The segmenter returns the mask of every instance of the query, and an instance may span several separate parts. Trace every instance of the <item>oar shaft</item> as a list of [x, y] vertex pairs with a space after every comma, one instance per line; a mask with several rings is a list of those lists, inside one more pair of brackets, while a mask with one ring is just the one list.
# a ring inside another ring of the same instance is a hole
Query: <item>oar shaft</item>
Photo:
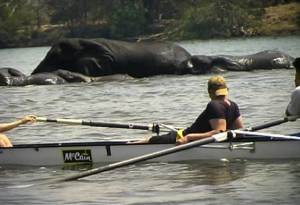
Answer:
[[282, 119], [267, 123], [266, 123], [262, 125], [251, 127], [245, 129], [243, 130], [250, 131], [255, 131], [268, 128], [274, 126], [279, 125], [286, 122], [291, 121], [295, 121], [300, 116], [287, 116]]
[[274, 138], [285, 139], [300, 140], [300, 137], [292, 136], [283, 135], [279, 134], [274, 134], [266, 133], [256, 132], [248, 131], [234, 130], [236, 131], [231, 131], [237, 134], [250, 135], [254, 137], [267, 137]]
[[283, 123], [288, 122], [288, 119], [287, 118], [283, 118], [285, 119], [278, 120], [271, 122], [261, 125], [248, 128], [246, 130], [250, 131], [254, 131], [268, 128], [274, 126], [279, 125]]
[[76, 125], [81, 125], [99, 127], [119, 128], [130, 129], [149, 130], [153, 132], [159, 132], [159, 126], [155, 124], [148, 125], [144, 125], [128, 123], [115, 123], [101, 122], [87, 121], [76, 119], [52, 119], [41, 117], [37, 117], [36, 119], [37, 121], [46, 122], [59, 123], [63, 124]]
[[122, 167], [134, 164], [140, 162], [160, 157], [177, 152], [189, 149], [195, 147], [211, 143], [218, 141], [223, 141], [227, 139], [227, 133], [221, 133], [211, 137], [196, 141], [181, 145], [172, 147], [167, 149], [144, 155], [133, 158], [119, 162], [96, 168], [79, 173], [56, 181], [54, 182], [69, 181], [79, 179], [85, 177], [96, 174], [111, 170]]
[[133, 129], [148, 130], [152, 130], [152, 125], [147, 125], [149, 126], [144, 125], [140, 125], [128, 123], [129, 124], [121, 123], [114, 123], [100, 122], [86, 121], [82, 121], [82, 125], [92, 126], [99, 127], [103, 127], [116, 128]]

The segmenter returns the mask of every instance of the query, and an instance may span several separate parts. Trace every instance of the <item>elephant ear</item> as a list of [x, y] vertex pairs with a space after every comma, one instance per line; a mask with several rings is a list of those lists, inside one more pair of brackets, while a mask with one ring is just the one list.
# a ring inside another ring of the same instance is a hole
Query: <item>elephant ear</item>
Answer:
[[76, 72], [80, 73], [87, 76], [94, 76], [92, 77], [99, 76], [115, 74], [112, 70], [113, 64], [115, 60], [113, 56], [105, 43], [100, 43], [95, 41], [85, 40], [79, 40], [80, 48], [81, 48], [76, 54], [76, 59], [74, 59]]

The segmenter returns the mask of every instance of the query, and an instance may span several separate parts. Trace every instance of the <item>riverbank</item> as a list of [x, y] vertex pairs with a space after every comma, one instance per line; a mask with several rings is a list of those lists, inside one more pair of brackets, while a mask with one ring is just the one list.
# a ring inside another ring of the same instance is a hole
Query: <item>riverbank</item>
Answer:
[[[49, 46], [63, 38], [87, 38], [91, 39], [96, 38], [113, 38], [110, 33], [110, 26], [105, 21], [97, 24], [90, 24], [83, 26], [72, 27], [72, 29], [64, 24], [56, 25], [43, 25], [38, 29], [34, 30], [30, 35], [20, 29], [19, 36], [14, 36], [10, 38], [10, 42], [0, 38], [0, 48]], [[225, 31], [216, 38], [246, 37], [269, 36], [281, 36], [300, 35], [300, 3], [296, 2], [292, 2], [294, 3], [282, 4], [275, 6], [267, 7], [263, 9], [263, 16], [259, 22], [246, 28], [242, 26], [239, 28], [235, 28], [234, 36], [226, 34]], [[161, 19], [160, 21], [155, 23], [152, 25], [148, 25], [144, 28], [143, 35], [119, 38], [119, 40], [140, 41], [151, 41], [156, 40], [167, 41], [198, 40], [196, 39], [202, 40], [199, 37], [191, 39], [176, 34], [183, 32], [178, 27], [180, 19]], [[250, 17], [255, 19], [255, 16]], [[210, 39], [214, 37], [207, 37]]]
[[[300, 3], [294, 2], [293, 3], [283, 4], [275, 6], [272, 6], [264, 8], [263, 15], [261, 19], [261, 22], [257, 22], [253, 25], [248, 27], [249, 28], [244, 28], [243, 26], [239, 28], [235, 28], [236, 32], [234, 32], [234, 36], [228, 36], [224, 33], [223, 37], [220, 37], [225, 39], [235, 37], [260, 37], [277, 36], [281, 36], [300, 35]], [[143, 36], [138, 38], [139, 41], [144, 41], [144, 40], [148, 41], [153, 40], [172, 40], [172, 36], [174, 36], [174, 33], [179, 32], [177, 27], [171, 31], [165, 29], [165, 31], [160, 33], [156, 33], [151, 35]], [[178, 40], [198, 40], [196, 39], [175, 39]], [[255, 18], [253, 15], [248, 18]]]
[[265, 36], [274, 35], [272, 36], [279, 35], [283, 35], [300, 34], [300, 30], [299, 26], [300, 22], [300, 3], [290, 3], [290, 4], [275, 6], [266, 8], [265, 10], [265, 14], [262, 21], [262, 25], [258, 28], [257, 27], [258, 33], [259, 34]]

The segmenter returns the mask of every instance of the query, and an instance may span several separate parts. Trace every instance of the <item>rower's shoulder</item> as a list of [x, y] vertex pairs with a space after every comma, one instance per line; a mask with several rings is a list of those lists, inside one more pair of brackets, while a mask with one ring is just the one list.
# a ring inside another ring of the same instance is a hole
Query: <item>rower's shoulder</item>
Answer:
[[238, 107], [238, 104], [234, 101], [230, 100], [228, 101], [232, 104], [230, 105], [234, 105], [234, 106]]
[[292, 93], [292, 96], [294, 96], [298, 98], [300, 97], [300, 86], [299, 86], [295, 88]]

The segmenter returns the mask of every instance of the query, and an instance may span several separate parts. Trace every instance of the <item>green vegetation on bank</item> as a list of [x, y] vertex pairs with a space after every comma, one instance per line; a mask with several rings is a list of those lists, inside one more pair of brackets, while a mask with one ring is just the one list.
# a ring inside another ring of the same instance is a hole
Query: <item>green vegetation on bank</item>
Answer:
[[284, 35], [295, 34], [299, 34], [300, 20], [300, 3], [289, 3], [289, 4], [267, 7], [265, 10], [264, 18], [262, 20], [262, 25], [256, 29], [259, 34], [268, 35], [272, 35], [276, 34], [279, 35], [283, 34]]
[[214, 0], [96, 0], [0, 0], [0, 48], [50, 45], [59, 39], [71, 37], [92, 38], [104, 38], [134, 40], [176, 40], [222, 38], [265, 35], [288, 35], [300, 33], [300, 3], [296, 0]]

